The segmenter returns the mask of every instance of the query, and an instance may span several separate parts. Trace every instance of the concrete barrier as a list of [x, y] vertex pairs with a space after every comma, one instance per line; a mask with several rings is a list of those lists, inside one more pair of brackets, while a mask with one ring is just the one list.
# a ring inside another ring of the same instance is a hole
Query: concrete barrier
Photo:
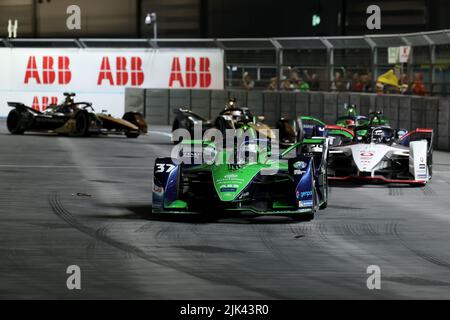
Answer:
[[306, 92], [282, 92], [260, 91], [226, 90], [162, 90], [127, 88], [125, 97], [126, 111], [138, 111], [144, 113], [150, 125], [171, 125], [174, 119], [174, 111], [181, 107], [186, 107], [208, 119], [213, 119], [218, 116], [230, 98], [236, 98], [238, 106], [249, 108], [255, 116], [261, 115], [265, 117], [265, 122], [273, 127], [281, 117], [291, 119], [303, 115], [310, 115], [331, 124], [335, 122], [339, 116], [343, 114], [345, 104], [357, 104], [359, 114], [367, 114], [371, 111], [382, 110], [389, 120], [391, 125], [396, 128], [403, 128], [408, 130], [425, 127], [435, 129], [435, 146], [442, 150], [450, 150], [450, 105], [449, 98], [408, 96], [400, 95], [381, 95], [362, 93]]

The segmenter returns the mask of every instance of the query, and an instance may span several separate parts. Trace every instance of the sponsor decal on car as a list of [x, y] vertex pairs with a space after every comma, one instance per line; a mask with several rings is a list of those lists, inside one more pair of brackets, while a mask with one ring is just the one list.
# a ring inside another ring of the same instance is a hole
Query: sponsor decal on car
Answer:
[[309, 200], [305, 201], [299, 201], [299, 206], [300, 208], [309, 207], [313, 207], [313, 202], [312, 200]]
[[301, 198], [309, 197], [313, 195], [313, 192], [311, 191], [304, 191], [306, 192], [301, 192]]
[[308, 164], [306, 162], [302, 161], [297, 161], [299, 162], [295, 162], [293, 165], [294, 169], [304, 169], [306, 168]]

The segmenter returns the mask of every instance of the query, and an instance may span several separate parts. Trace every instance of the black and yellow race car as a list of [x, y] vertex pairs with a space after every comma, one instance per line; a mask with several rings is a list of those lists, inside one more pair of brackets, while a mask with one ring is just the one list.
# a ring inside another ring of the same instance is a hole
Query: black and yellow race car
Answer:
[[124, 134], [129, 138], [136, 138], [140, 135], [148, 132], [148, 126], [143, 115], [137, 112], [126, 112], [122, 118], [116, 118], [106, 113], [95, 113], [91, 103], [87, 102], [74, 102], [75, 93], [65, 93], [66, 100], [61, 105], [50, 105], [42, 112], [33, 109], [21, 103], [13, 102], [8, 102], [9, 106], [15, 108], [9, 112], [7, 119], [7, 127], [10, 133], [16, 135], [24, 134], [26, 132], [44, 132], [81, 137], [92, 136], [106, 134]]

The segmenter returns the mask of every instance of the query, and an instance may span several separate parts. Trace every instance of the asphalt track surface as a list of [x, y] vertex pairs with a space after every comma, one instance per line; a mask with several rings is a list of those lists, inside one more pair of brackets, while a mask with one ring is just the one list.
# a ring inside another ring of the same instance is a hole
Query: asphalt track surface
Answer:
[[[153, 128], [149, 135], [131, 141], [123, 137], [74, 138], [35, 134], [12, 136], [7, 133], [4, 120], [0, 124], [0, 298], [117, 299], [369, 299], [450, 298], [450, 153], [435, 152], [435, 177], [427, 187], [372, 186], [332, 187], [329, 209], [323, 211], [311, 222], [294, 222], [287, 218], [224, 217], [204, 220], [193, 219], [161, 220], [151, 215], [151, 193], [152, 171], [155, 157], [170, 155], [171, 146], [168, 135], [154, 130], [167, 132], [167, 128]], [[66, 267], [77, 264], [81, 269], [82, 290], [68, 290], [66, 286]], [[381, 290], [368, 290], [366, 285], [368, 265], [378, 265], [381, 269]]]

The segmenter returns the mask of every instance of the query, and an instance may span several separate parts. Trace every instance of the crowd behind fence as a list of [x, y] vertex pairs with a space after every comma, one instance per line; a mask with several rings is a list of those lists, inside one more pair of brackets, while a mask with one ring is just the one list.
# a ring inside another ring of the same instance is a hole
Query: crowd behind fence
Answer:
[[[377, 92], [419, 95], [450, 95], [450, 29], [423, 33], [341, 37], [268, 38], [264, 39], [160, 39], [156, 41], [147, 39], [0, 39], [0, 47], [62, 47], [99, 48], [220, 48], [224, 50], [225, 74], [225, 88], [236, 88], [248, 90], [293, 91]], [[388, 47], [410, 46], [411, 51], [408, 63], [389, 64]], [[398, 81], [398, 85], [379, 87], [377, 81], [380, 76], [391, 70]]]

